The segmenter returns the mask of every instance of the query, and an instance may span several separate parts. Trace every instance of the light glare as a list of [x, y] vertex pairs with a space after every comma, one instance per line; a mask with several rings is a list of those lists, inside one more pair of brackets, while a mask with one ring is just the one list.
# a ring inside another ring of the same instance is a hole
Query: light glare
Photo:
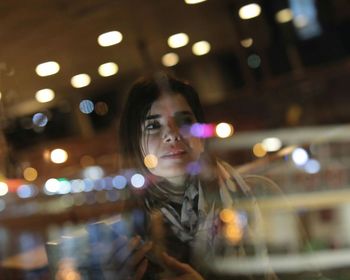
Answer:
[[8, 185], [4, 182], [0, 182], [0, 196], [3, 196], [7, 194], [8, 192]]
[[135, 174], [131, 177], [131, 182], [132, 186], [136, 188], [140, 188], [144, 186], [145, 182], [145, 177], [140, 174], [137, 173]]
[[111, 31], [102, 34], [98, 36], [98, 44], [103, 47], [106, 47], [111, 46], [117, 44], [121, 42], [123, 38], [122, 34], [118, 31]]
[[276, 13], [275, 18], [278, 23], [285, 23], [289, 22], [293, 19], [293, 15], [292, 11], [288, 8], [280, 10]]
[[168, 45], [172, 48], [179, 48], [184, 46], [188, 44], [189, 40], [189, 38], [187, 34], [183, 33], [178, 33], [169, 37], [167, 43], [168, 41]]
[[49, 62], [45, 62], [38, 65], [37, 66], [35, 70], [37, 74], [38, 75], [43, 77], [45, 76], [49, 76], [58, 73], [60, 69], [60, 67], [58, 63], [54, 61], [47, 61]]
[[168, 53], [164, 55], [163, 54], [162, 60], [162, 64], [167, 67], [171, 67], [175, 65], [179, 62], [179, 57], [176, 53], [170, 52], [172, 53]]
[[68, 159], [68, 155], [66, 151], [62, 149], [54, 149], [50, 154], [50, 158], [53, 163], [59, 164], [63, 163]]
[[242, 40], [240, 41], [242, 42], [240, 42], [242, 46], [242, 47], [247, 48], [251, 47], [253, 43], [253, 39], [251, 38], [247, 38]]
[[205, 0], [185, 0], [185, 3], [190, 5], [195, 4], [201, 3], [207, 1]]
[[52, 89], [46, 88], [47, 89], [42, 89], [36, 92], [35, 97], [37, 101], [41, 103], [45, 103], [49, 102], [54, 99], [55, 95], [54, 91]]
[[118, 72], [119, 69], [117, 64], [113, 62], [108, 62], [103, 64], [98, 67], [98, 72], [102, 77], [106, 77], [114, 75]]
[[252, 3], [241, 7], [239, 10], [239, 17], [244, 20], [251, 19], [256, 17], [260, 15], [261, 11], [261, 7], [257, 4], [256, 3]]
[[88, 86], [90, 84], [91, 80], [90, 76], [84, 73], [83, 74], [79, 74], [72, 77], [71, 80], [71, 85], [76, 88], [80, 88]]
[[309, 157], [307, 152], [302, 148], [298, 148], [294, 150], [292, 154], [292, 159], [296, 165], [303, 165], [308, 161]]
[[198, 41], [200, 42], [196, 42], [192, 47], [192, 50], [193, 54], [199, 56], [207, 54], [210, 51], [211, 47], [209, 42], [205, 41]]
[[272, 138], [267, 138], [262, 141], [262, 144], [265, 150], [269, 152], [272, 152], [277, 151], [281, 148], [282, 144], [281, 140], [280, 139], [275, 137], [270, 137]]
[[227, 123], [220, 123], [216, 126], [215, 131], [217, 136], [221, 138], [226, 138], [232, 135], [234, 130], [232, 125]]

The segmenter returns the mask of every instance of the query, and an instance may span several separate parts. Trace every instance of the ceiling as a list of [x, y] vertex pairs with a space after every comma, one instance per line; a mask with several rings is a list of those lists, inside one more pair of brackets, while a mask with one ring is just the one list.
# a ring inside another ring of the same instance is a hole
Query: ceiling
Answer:
[[[206, 40], [212, 43], [212, 51], [236, 48], [239, 41], [236, 37], [227, 7], [229, 1], [209, 1], [194, 5], [187, 5], [181, 0], [169, 0], [165, 1], [155, 0], [140, 1], [136, 0], [78, 0], [74, 1], [62, 0], [43, 0], [21, 1], [3, 0], [0, 4], [0, 39], [1, 43], [0, 62], [0, 90], [2, 94], [3, 114], [9, 117], [31, 114], [45, 107], [53, 106], [62, 99], [71, 99], [73, 95], [80, 96], [86, 93], [96, 92], [101, 88], [114, 82], [132, 73], [138, 73], [160, 66], [161, 56], [171, 50], [166, 43], [167, 38], [174, 33], [185, 32], [190, 36], [190, 43], [201, 40]], [[103, 48], [97, 44], [98, 34], [117, 29], [124, 35], [121, 44]], [[61, 68], [58, 74], [47, 77], [36, 76], [35, 68], [38, 64], [51, 60], [59, 62]], [[119, 69], [117, 76], [106, 78], [99, 77], [97, 67], [101, 64], [109, 61], [117, 62]], [[92, 79], [91, 85], [82, 89], [75, 89], [70, 84], [70, 77], [80, 73], [88, 73]], [[34, 98], [35, 92], [44, 88], [52, 88], [56, 93], [56, 99], [48, 104], [40, 104]], [[176, 51], [182, 60], [192, 59], [191, 44]]]

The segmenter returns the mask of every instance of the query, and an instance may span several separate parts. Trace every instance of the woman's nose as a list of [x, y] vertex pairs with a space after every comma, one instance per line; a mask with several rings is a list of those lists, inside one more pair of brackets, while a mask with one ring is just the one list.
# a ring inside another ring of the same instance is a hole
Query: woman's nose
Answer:
[[175, 125], [169, 125], [165, 127], [164, 134], [163, 136], [164, 142], [168, 142], [179, 141], [181, 137], [180, 131], [178, 127]]

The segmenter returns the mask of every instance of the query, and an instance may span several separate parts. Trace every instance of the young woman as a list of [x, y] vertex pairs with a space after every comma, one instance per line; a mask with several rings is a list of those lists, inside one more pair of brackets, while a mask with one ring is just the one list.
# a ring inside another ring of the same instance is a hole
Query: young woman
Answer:
[[[134, 197], [139, 201], [140, 208], [146, 213], [145, 230], [141, 233], [142, 238], [134, 238], [129, 242], [130, 254], [127, 267], [133, 270], [134, 279], [148, 279], [155, 276], [145, 272], [151, 265], [147, 255], [149, 251], [165, 251], [156, 255], [167, 275], [172, 275], [173, 279], [203, 279], [201, 274], [207, 274], [206, 269], [211, 259], [226, 243], [222, 222], [219, 216], [222, 209], [232, 209], [234, 199], [241, 197], [252, 198], [249, 187], [243, 179], [226, 163], [211, 159], [206, 152], [204, 140], [191, 134], [190, 126], [196, 123], [204, 123], [204, 117], [198, 94], [191, 85], [165, 74], [159, 74], [153, 77], [141, 79], [134, 84], [129, 93], [120, 122], [120, 150], [123, 157], [124, 168], [136, 170], [145, 176], [147, 183], [143, 189], [134, 193]], [[164, 224], [161, 237], [154, 233], [154, 227]], [[140, 239], [153, 239], [152, 243], [148, 242], [142, 245]], [[238, 239], [242, 234], [242, 229], [238, 228]]]

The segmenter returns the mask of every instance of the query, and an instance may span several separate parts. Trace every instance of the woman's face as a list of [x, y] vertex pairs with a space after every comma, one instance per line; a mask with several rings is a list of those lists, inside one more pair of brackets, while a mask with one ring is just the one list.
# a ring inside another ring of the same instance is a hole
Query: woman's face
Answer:
[[185, 98], [180, 94], [175, 94], [171, 95], [163, 95], [153, 103], [150, 110], [147, 114], [146, 119], [142, 128], [142, 134], [141, 145], [143, 152], [143, 156], [152, 155], [156, 156], [158, 163], [154, 168], [148, 168], [152, 174], [162, 177], [175, 184], [180, 184], [187, 176], [187, 170], [190, 163], [199, 159], [200, 155], [203, 151], [203, 142], [201, 139], [191, 136], [190, 133], [184, 133], [182, 128], [186, 125], [190, 125], [197, 121], [192, 111]]

